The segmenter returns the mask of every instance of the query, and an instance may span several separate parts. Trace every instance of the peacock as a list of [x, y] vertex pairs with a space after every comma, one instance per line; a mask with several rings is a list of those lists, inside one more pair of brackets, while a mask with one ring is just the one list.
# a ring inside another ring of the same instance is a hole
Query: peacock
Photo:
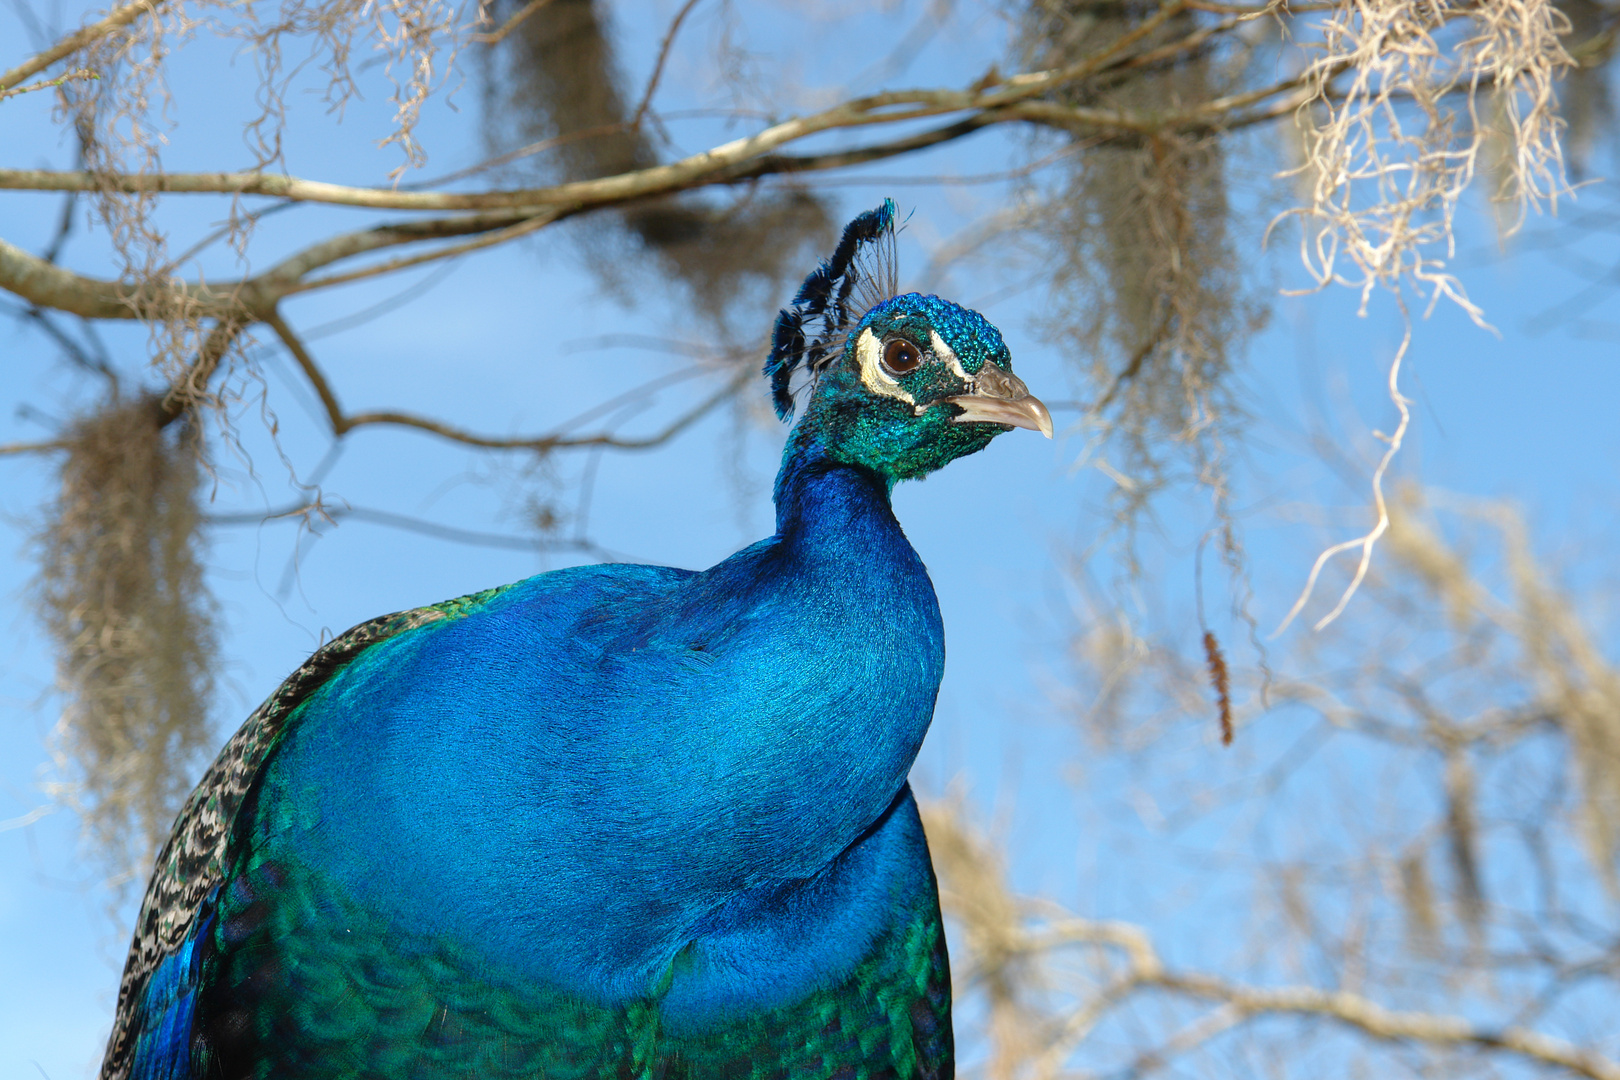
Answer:
[[182, 810], [144, 895], [101, 1074], [104, 1080], [369, 1077], [684, 1078], [940, 1078], [954, 1075], [948, 959], [928, 847], [907, 777], [931, 721], [945, 657], [935, 589], [890, 508], [894, 484], [938, 469], [1016, 426], [1052, 436], [1050, 413], [1013, 372], [1004, 338], [982, 315], [932, 295], [897, 292], [893, 201], [855, 218], [776, 323], [764, 372], [782, 420], [804, 399], [774, 486], [777, 532], [702, 572], [631, 563], [573, 567], [363, 623], [322, 647], [273, 692], [228, 742]]

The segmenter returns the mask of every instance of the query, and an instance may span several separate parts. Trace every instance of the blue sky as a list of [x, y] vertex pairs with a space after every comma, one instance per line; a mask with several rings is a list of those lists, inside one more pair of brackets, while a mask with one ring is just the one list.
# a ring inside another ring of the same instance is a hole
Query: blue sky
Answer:
[[[1074, 678], [1064, 654], [1078, 615], [1063, 555], [1089, 543], [1107, 517], [1111, 480], [1076, 463], [1085, 440], [1073, 431], [1051, 443], [1014, 431], [980, 454], [896, 493], [897, 513], [936, 581], [950, 649], [935, 727], [914, 775], [918, 788], [935, 793], [959, 783], [1008, 837], [1015, 880], [1100, 917], [1135, 913], [1182, 874], [1118, 800], [1125, 781], [1097, 762], [1060, 707]], [[1542, 549], [1581, 569], [1595, 602], [1609, 583], [1620, 476], [1620, 376], [1613, 359], [1620, 305], [1602, 293], [1580, 326], [1541, 329], [1535, 320], [1584, 284], [1571, 252], [1602, 262], [1614, 234], [1567, 223], [1614, 205], [1601, 185], [1564, 210], [1564, 224], [1531, 221], [1527, 238], [1557, 237], [1562, 249], [1520, 240], [1503, 250], [1478, 213], [1465, 210], [1457, 268], [1499, 334], [1486, 333], [1446, 305], [1416, 326], [1406, 389], [1415, 402], [1413, 435], [1394, 472], [1456, 493], [1515, 500], [1526, 508]], [[568, 237], [545, 237], [465, 261], [390, 316], [315, 342], [347, 406], [411, 408], [489, 431], [539, 431], [679, 362], [649, 349], [596, 344], [602, 335], [635, 333], [693, 341], [705, 328], [661, 301], [623, 304], [593, 283]], [[32, 569], [27, 540], [51, 481], [45, 460], [0, 457], [0, 586], [8, 647], [0, 657], [0, 1079], [91, 1076], [109, 1023], [129, 925], [77, 855], [75, 819], [48, 809], [51, 662], [24, 602]], [[1289, 607], [1321, 543], [1355, 535], [1367, 521], [1365, 483], [1347, 487], [1309, 447], [1310, 433], [1325, 428], [1352, 460], [1366, 466], [1394, 418], [1382, 385], [1402, 324], [1385, 297], [1359, 318], [1354, 295], [1338, 289], [1276, 301], [1270, 325], [1251, 342], [1240, 376], [1254, 422], [1237, 475], [1258, 620], [1269, 631]], [[226, 626], [218, 718], [221, 738], [323, 638], [365, 618], [570, 564], [578, 556], [472, 548], [352, 520], [302, 545], [290, 524], [214, 529], [208, 555]], [[657, 455], [603, 457], [590, 507], [591, 536], [622, 559], [706, 566], [771, 530], [769, 487], [784, 431], [755, 413], [716, 413]], [[376, 430], [355, 434], [324, 485], [330, 496], [471, 529], [514, 533], [513, 504], [533, 483], [510, 458], [451, 450], [419, 434]], [[180, 53], [173, 75], [176, 123], [163, 159], [172, 170], [245, 164], [238, 137], [249, 61], [202, 40]], [[72, 374], [38, 334], [1, 322], [0, 443], [42, 437], [80, 401]], [[387, 123], [383, 100], [352, 104], [339, 126], [307, 95], [296, 99], [288, 159], [294, 174], [351, 183], [378, 183], [393, 159], [371, 145]], [[828, 188], [842, 218], [892, 195], [914, 216], [901, 242], [902, 284], [915, 280], [935, 245], [1005, 195], [1005, 187], [905, 186], [878, 182]], [[1208, 522], [1207, 501], [1196, 492], [1166, 499], [1144, 541], [1143, 608], [1192, 640], [1192, 553]], [[285, 503], [293, 496], [255, 406], [243, 406], [243, 455], [219, 454], [218, 511], [236, 512]], [[1032, 391], [1058, 400], [1076, 397], [1068, 359], [1033, 330], [1044, 298], [1036, 287], [988, 305]], [[284, 357], [265, 353], [261, 377], [293, 467], [311, 470], [327, 446]], [[0, 103], [0, 164], [70, 166], [42, 94]], [[421, 127], [433, 176], [481, 158], [475, 86], [466, 87], [453, 110], [436, 101]], [[904, 82], [960, 84], [997, 21], [970, 12], [921, 52]], [[916, 162], [868, 170], [874, 176], [979, 173], [999, 166], [1017, 136], [993, 133]], [[264, 223], [258, 266], [314, 234], [368, 220], [356, 212], [310, 207]], [[431, 272], [293, 301], [288, 318], [307, 329], [384, 299]], [[1188, 718], [1185, 767], [1244, 775], [1276, 749], [1261, 742], [1213, 755], [1213, 715]], [[0, 237], [37, 252], [54, 229], [59, 197], [0, 196]], [[836, 11], [805, 29], [814, 39], [881, 40], [905, 19]], [[625, 67], [642, 72], [673, 3], [649, 21], [626, 18]], [[197, 235], [224, 213], [223, 201], [199, 198], [170, 211], [179, 235]], [[79, 231], [65, 258], [77, 270], [106, 274], [105, 235]], [[991, 266], [952, 279], [959, 299], [997, 295], [1007, 279]], [[1280, 285], [1300, 282], [1289, 245], [1252, 257]], [[1, 64], [19, 59], [25, 38], [10, 9], [0, 13]], [[678, 52], [668, 80], [671, 107], [702, 74]], [[121, 359], [141, 355], [143, 332], [114, 326], [105, 335]], [[814, 83], [806, 52], [785, 49], [765, 60]], [[695, 400], [714, 384], [700, 380], [670, 392], [667, 401]], [[773, 9], [761, 26], [795, 16]], [[693, 41], [715, 29], [698, 19]], [[698, 143], [713, 127], [681, 133]]]

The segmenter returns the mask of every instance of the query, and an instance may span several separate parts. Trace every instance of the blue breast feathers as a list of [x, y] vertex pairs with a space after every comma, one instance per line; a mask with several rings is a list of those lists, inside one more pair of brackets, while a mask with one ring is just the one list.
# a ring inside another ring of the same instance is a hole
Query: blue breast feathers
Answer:
[[[424, 626], [371, 648], [312, 697], [267, 772], [256, 813], [260, 854], [299, 862], [372, 912], [467, 945], [492, 966], [610, 1001], [650, 995], [680, 952], [706, 936], [748, 942], [749, 906], [780, 912], [785, 893], [820, 875], [894, 803], [929, 723], [943, 664], [943, 633], [931, 583], [889, 510], [886, 487], [874, 476], [838, 468], [805, 476], [784, 509], [792, 527], [702, 573], [624, 565], [579, 568], [542, 575], [508, 588], [467, 618]], [[803, 916], [825, 922], [830, 910], [807, 905]], [[783, 989], [761, 970], [759, 992]]]

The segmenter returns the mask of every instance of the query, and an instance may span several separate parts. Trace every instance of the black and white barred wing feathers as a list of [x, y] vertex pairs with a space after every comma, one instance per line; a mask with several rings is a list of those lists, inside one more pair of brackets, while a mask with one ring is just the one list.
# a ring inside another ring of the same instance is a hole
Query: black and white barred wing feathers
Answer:
[[100, 1080], [122, 1080], [129, 1075], [138, 1031], [138, 1008], [153, 972], [164, 959], [177, 951], [189, 935], [201, 902], [223, 877], [227, 847], [238, 810], [257, 779], [263, 763], [285, 733], [287, 722], [299, 705], [335, 673], [372, 645], [423, 625], [458, 615], [482, 595], [375, 618], [359, 625], [319, 649], [264, 701], [226, 744], [183, 807], [156, 864], [142, 903], [120, 986], [117, 1009]]

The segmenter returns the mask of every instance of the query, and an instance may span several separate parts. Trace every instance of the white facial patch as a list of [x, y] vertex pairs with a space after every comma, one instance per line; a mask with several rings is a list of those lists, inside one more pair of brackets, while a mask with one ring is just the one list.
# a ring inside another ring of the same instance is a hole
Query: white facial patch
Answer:
[[953, 350], [947, 345], [935, 330], [930, 329], [931, 348], [936, 357], [943, 361], [953, 373], [964, 381], [971, 381]]
[[915, 405], [915, 398], [883, 370], [880, 364], [881, 345], [869, 326], [863, 330], [856, 344], [856, 355], [863, 384], [872, 393], [897, 399], [908, 404]]

